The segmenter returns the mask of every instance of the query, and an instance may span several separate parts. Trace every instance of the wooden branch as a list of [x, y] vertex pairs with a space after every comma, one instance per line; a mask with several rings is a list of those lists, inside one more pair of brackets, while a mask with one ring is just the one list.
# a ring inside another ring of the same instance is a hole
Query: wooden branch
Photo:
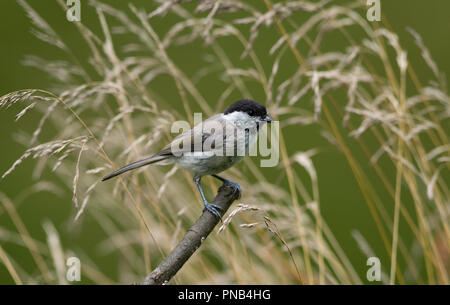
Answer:
[[[184, 264], [194, 253], [200, 246], [220, 220], [218, 218], [208, 211], [203, 211], [202, 215], [188, 231], [182, 239], [163, 261], [149, 274], [141, 284], [144, 285], [159, 285], [167, 283], [182, 267]], [[239, 198], [239, 190], [228, 184], [224, 184], [218, 189], [218, 193], [212, 203], [221, 207], [224, 214], [235, 200]]]

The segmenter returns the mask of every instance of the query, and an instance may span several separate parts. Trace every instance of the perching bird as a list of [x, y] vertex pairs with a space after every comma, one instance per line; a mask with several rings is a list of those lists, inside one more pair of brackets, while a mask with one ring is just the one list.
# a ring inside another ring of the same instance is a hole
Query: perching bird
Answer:
[[234, 187], [237, 192], [241, 193], [239, 185], [217, 175], [242, 160], [249, 151], [251, 145], [255, 143], [261, 126], [265, 123], [272, 121], [264, 106], [252, 100], [244, 99], [236, 102], [230, 106], [222, 113], [217, 114], [177, 136], [172, 142], [159, 152], [148, 158], [131, 163], [104, 177], [102, 181], [110, 179], [127, 171], [153, 163], [167, 164], [176, 163], [194, 174], [194, 181], [199, 191], [206, 209], [221, 219], [220, 207], [207, 201], [202, 190], [201, 181], [202, 176], [210, 175]]

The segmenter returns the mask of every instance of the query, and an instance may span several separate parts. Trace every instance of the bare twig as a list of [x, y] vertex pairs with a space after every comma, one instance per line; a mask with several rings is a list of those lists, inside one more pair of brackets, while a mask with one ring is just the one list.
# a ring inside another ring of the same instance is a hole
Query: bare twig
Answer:
[[[166, 258], [149, 274], [141, 284], [144, 285], [159, 285], [167, 283], [181, 268], [184, 264], [194, 253], [218, 223], [219, 219], [211, 213], [205, 210], [200, 217], [191, 228], [190, 228], [182, 239]], [[239, 192], [230, 185], [224, 184], [219, 189], [217, 194], [212, 203], [221, 207], [224, 214], [231, 205], [239, 196]]]

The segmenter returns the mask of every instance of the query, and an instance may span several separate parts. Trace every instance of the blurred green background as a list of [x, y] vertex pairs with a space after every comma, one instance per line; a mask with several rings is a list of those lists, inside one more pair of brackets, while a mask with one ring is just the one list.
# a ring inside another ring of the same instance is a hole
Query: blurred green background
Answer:
[[[365, 236], [376, 253], [380, 256], [382, 264], [388, 261], [381, 241], [367, 207], [346, 160], [342, 154], [336, 150], [327, 149], [313, 159], [318, 172], [322, 213], [344, 250], [361, 274], [366, 273], [366, 258], [361, 254], [350, 232], [355, 229]], [[413, 64], [418, 75], [423, 81], [431, 73], [420, 58], [420, 52], [415, 46], [413, 40], [404, 28], [408, 26], [416, 30], [421, 36], [441, 70], [447, 74], [450, 70], [450, 0], [381, 0], [382, 11], [397, 34], [408, 53], [409, 62]], [[0, 50], [0, 95], [16, 90], [27, 88], [38, 88], [51, 89], [52, 85], [48, 77], [36, 69], [24, 67], [21, 63], [25, 55], [34, 54], [50, 59], [62, 57], [62, 52], [36, 39], [30, 32], [30, 22], [22, 8], [13, 0], [1, 0], [0, 19], [1, 45]], [[42, 228], [43, 220], [48, 219], [52, 221], [58, 230], [69, 228], [71, 235], [61, 236], [64, 247], [71, 249], [76, 253], [77, 248], [90, 249], [88, 252], [105, 274], [115, 279], [115, 277], [108, 265], [117, 263], [117, 257], [100, 253], [96, 247], [97, 243], [104, 239], [106, 234], [87, 216], [82, 223], [73, 224], [74, 208], [71, 200], [72, 194], [70, 189], [63, 188], [64, 192], [59, 196], [47, 193], [39, 193], [26, 198], [17, 208], [30, 233], [33, 237], [45, 242], [45, 233]], [[1, 142], [0, 173], [5, 172], [26, 148], [15, 141], [15, 134], [21, 130], [33, 131], [38, 124], [39, 116], [32, 114], [25, 120], [15, 121], [15, 114], [20, 110], [13, 108], [0, 111], [0, 126]], [[54, 0], [41, 0], [39, 1], [28, 1], [72, 47], [76, 47], [80, 39], [72, 24], [66, 20], [64, 13]], [[27, 160], [4, 180], [0, 182], [0, 190], [13, 200], [19, 196], [21, 192], [33, 183], [32, 172], [37, 160]], [[303, 151], [316, 147], [321, 147], [326, 144], [319, 134], [318, 126], [301, 127], [300, 131], [292, 127], [288, 128], [285, 137], [298, 139], [287, 144], [290, 152]], [[27, 249], [9, 244], [4, 249], [27, 271], [33, 273], [35, 266]], [[185, 62], [182, 66], [190, 73], [194, 73], [198, 64], [186, 60], [203, 52], [200, 44], [197, 49], [180, 50], [171, 54], [179, 62], [185, 58]], [[97, 19], [94, 9], [82, 0], [82, 22], [98, 28]], [[5, 213], [0, 213], [0, 229], [15, 230], [11, 221]], [[0, 284], [9, 284], [14, 283], [4, 266], [0, 264]], [[166, 98], [171, 96], [175, 106], [178, 101], [178, 96], [172, 87], [159, 88]], [[132, 1], [138, 7], [144, 7], [148, 10], [155, 9], [157, 5], [151, 1]], [[209, 88], [210, 92], [201, 92], [207, 97], [213, 98], [219, 96], [221, 88]], [[128, 10], [127, 1], [104, 1], [124, 10]], [[166, 19], [159, 19], [155, 28], [163, 33], [167, 30]], [[54, 181], [56, 177], [49, 171], [45, 171], [42, 179]], [[256, 48], [262, 48], [274, 42], [256, 40]], [[76, 50], [76, 56], [83, 62], [83, 49]], [[234, 51], [230, 56], [240, 56], [242, 49]], [[255, 91], [255, 96], [264, 101], [265, 97]], [[216, 102], [210, 99], [211, 106]], [[362, 164], [368, 168], [370, 164]]]

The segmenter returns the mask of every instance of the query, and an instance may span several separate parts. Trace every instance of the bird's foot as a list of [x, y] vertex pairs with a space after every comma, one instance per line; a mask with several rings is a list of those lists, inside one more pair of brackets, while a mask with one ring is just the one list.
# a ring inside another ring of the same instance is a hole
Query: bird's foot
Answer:
[[227, 186], [227, 185], [232, 187], [233, 189], [233, 193], [237, 193], [238, 195], [237, 199], [241, 198], [242, 192], [240, 185], [237, 183], [229, 180], [225, 180], [222, 186]]
[[218, 179], [223, 182], [222, 186], [220, 187], [227, 186], [231, 186], [233, 189], [234, 194], [238, 193], [238, 199], [241, 197], [242, 193], [241, 187], [240, 187], [238, 183], [230, 181], [230, 180], [224, 178], [217, 175], [211, 175], [214, 177]]
[[205, 202], [204, 205], [205, 206], [203, 211], [207, 210], [217, 217], [222, 221], [221, 212], [220, 214], [219, 210], [223, 212], [223, 208], [215, 204], [213, 204]]

